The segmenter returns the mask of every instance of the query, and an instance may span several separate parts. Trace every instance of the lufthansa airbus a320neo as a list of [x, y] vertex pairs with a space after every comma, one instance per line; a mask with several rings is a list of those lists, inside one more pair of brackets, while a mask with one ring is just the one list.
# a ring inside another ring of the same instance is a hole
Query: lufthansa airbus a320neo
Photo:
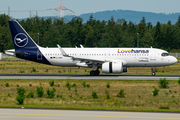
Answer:
[[169, 54], [168, 52], [160, 49], [148, 48], [84, 48], [81, 44], [81, 48], [62, 48], [58, 45], [57, 44], [57, 48], [45, 48], [38, 46], [28, 34], [17, 21], [9, 21], [9, 24], [14, 45], [15, 49], [5, 51], [5, 53], [9, 55], [13, 55], [19, 58], [28, 60], [40, 63], [52, 65], [56, 66], [79, 67], [88, 67], [93, 69], [90, 73], [91, 76], [98, 75], [100, 74], [99, 68], [100, 70], [101, 68], [103, 73], [121, 73], [126, 72], [128, 71], [128, 67], [151, 67], [152, 69], [152, 75], [154, 76], [155, 74], [154, 67], [167, 66], [175, 64], [177, 61], [177, 59]]

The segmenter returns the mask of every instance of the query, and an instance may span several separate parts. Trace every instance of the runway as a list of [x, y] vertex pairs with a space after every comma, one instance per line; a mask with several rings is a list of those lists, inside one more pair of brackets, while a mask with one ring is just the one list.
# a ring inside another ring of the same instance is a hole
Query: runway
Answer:
[[159, 80], [161, 78], [166, 78], [168, 80], [178, 80], [180, 77], [180, 75], [158, 75], [154, 76], [148, 75], [101, 75], [97, 76], [83, 75], [67, 75], [63, 74], [65, 75], [59, 74], [61, 75], [55, 74], [0, 74], [0, 79], [76, 79], [97, 80]]
[[136, 120], [176, 120], [180, 120], [180, 114], [178, 113], [164, 113], [140, 112], [128, 112], [110, 111], [98, 111], [80, 110], [54, 110], [36, 109], [0, 109], [0, 119], [3, 120], [60, 120], [58, 119], [67, 120], [93, 120]]

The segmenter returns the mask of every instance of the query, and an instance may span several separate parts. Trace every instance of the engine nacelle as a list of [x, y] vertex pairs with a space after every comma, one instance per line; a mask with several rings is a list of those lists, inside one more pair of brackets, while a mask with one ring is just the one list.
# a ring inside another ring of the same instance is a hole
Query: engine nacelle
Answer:
[[105, 73], [122, 73], [123, 71], [123, 67], [122, 62], [105, 62], [107, 63], [103, 63], [102, 66], [102, 72]]

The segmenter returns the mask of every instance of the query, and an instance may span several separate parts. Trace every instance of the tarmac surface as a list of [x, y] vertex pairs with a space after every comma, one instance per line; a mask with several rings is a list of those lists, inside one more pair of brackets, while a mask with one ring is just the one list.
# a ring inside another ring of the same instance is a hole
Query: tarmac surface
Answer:
[[158, 75], [154, 76], [148, 75], [101, 75], [97, 76], [83, 75], [75, 75], [59, 74], [0, 74], [0, 79], [76, 79], [97, 80], [159, 80], [161, 78], [166, 78], [168, 80], [178, 80], [180, 77], [180, 75]]
[[111, 111], [99, 111], [81, 110], [58, 110], [40, 109], [11, 109], [1, 108], [0, 111], [0, 120], [93, 120], [91, 119], [96, 120], [180, 120], [180, 114], [178, 113], [170, 113], [144, 112], [129, 112]]

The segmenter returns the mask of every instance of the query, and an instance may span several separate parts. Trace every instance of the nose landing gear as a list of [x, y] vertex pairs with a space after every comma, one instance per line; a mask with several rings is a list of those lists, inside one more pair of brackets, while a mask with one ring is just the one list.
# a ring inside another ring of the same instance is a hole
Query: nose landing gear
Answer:
[[151, 67], [152, 72], [152, 76], [155, 76], [156, 75], [154, 67]]

